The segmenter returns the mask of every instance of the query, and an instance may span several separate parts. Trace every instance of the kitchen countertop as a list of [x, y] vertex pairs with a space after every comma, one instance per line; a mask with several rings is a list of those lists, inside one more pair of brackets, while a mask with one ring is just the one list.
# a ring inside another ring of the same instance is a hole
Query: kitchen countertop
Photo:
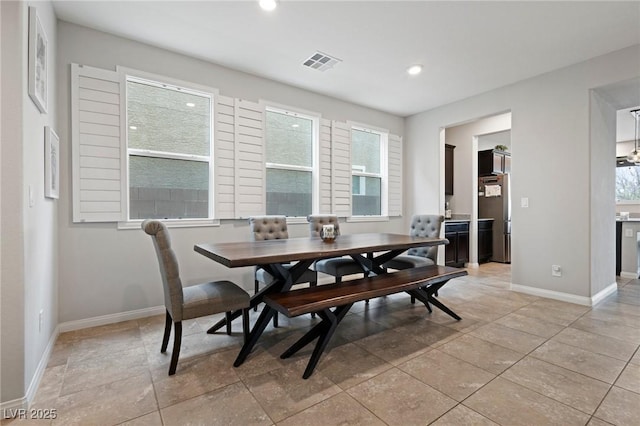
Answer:
[[[472, 220], [468, 219], [445, 219], [444, 222], [447, 223], [465, 222], [469, 222]], [[479, 218], [478, 221], [492, 221], [495, 219], [491, 218]]]

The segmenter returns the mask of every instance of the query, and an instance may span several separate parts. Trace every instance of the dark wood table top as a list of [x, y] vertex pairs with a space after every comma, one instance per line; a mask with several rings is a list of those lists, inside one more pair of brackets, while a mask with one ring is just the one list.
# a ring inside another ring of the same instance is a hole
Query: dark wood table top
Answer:
[[404, 250], [415, 247], [431, 246], [448, 244], [448, 240], [441, 238], [413, 237], [407, 235], [383, 233], [343, 234], [329, 244], [317, 237], [291, 238], [287, 239], [226, 243], [210, 243], [198, 244], [193, 247], [195, 251], [228, 267], [239, 267], [270, 264], [313, 259], [319, 259], [344, 256], [344, 255], [394, 250]]

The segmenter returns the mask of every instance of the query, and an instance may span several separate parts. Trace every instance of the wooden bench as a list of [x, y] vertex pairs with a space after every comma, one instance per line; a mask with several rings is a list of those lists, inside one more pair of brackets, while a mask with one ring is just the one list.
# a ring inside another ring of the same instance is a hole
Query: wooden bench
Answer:
[[274, 309], [288, 317], [292, 317], [315, 312], [322, 318], [322, 322], [318, 323], [306, 334], [281, 355], [283, 359], [291, 356], [318, 337], [318, 341], [303, 375], [305, 379], [311, 375], [320, 357], [337, 326], [355, 302], [402, 292], [406, 292], [420, 301], [431, 311], [430, 304], [434, 305], [459, 321], [460, 317], [434, 297], [438, 290], [451, 279], [467, 275], [467, 270], [437, 265], [430, 265], [348, 281], [338, 284], [325, 285], [279, 293], [265, 295], [264, 302]]

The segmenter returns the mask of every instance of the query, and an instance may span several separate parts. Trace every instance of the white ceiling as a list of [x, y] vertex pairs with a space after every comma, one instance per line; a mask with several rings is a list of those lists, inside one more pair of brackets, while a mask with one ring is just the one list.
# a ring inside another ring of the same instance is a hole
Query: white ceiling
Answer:
[[[640, 43], [640, 2], [528, 2], [324, 1], [281, 1], [274, 12], [261, 11], [256, 1], [74, 1], [54, 0], [56, 15], [63, 20], [136, 40], [260, 76], [401, 116], [407, 116], [610, 52]], [[321, 72], [302, 66], [303, 62], [317, 50], [343, 60], [335, 68]], [[412, 78], [404, 70], [415, 63], [424, 65], [423, 73]]]

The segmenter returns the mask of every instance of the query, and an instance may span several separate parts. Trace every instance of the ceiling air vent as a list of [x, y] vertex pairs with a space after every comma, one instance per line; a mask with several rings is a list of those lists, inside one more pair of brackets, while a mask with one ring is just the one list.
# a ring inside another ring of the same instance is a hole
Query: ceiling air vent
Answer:
[[316, 52], [316, 53], [307, 59], [303, 64], [305, 66], [321, 71], [325, 71], [331, 68], [342, 60], [331, 56], [320, 52]]

